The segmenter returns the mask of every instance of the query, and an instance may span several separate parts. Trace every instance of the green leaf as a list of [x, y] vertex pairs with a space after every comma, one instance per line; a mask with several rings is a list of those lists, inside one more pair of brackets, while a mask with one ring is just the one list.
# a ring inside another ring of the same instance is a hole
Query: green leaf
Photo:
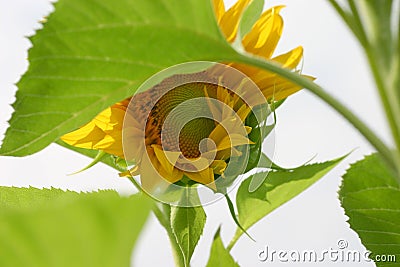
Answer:
[[215, 267], [219, 266], [230, 267], [239, 267], [239, 266], [234, 260], [227, 249], [224, 246], [220, 236], [220, 228], [219, 228], [216, 233], [214, 237], [213, 243], [211, 248], [209, 261], [208, 262], [206, 266], [209, 267]]
[[133, 247], [143, 225], [148, 215], [150, 207], [149, 202], [138, 195], [127, 197], [121, 197], [114, 191], [104, 191], [93, 193], [83, 193], [67, 192], [57, 189], [15, 188], [0, 187], [0, 266], [24, 267], [29, 266], [53, 267], [88, 266], [129, 266]]
[[64, 134], [79, 127], [91, 119], [102, 110], [116, 102], [133, 95], [140, 85], [152, 75], [170, 66], [189, 61], [204, 60], [215, 61], [231, 58], [236, 53], [222, 35], [216, 21], [211, 1], [197, 0], [154, 0], [150, 1], [128, 0], [109, 1], [95, 0], [60, 0], [55, 5], [55, 12], [49, 16], [43, 28], [30, 38], [33, 46], [28, 52], [29, 68], [18, 83], [17, 99], [13, 106], [15, 110], [0, 151], [0, 155], [25, 156], [39, 151]]
[[[171, 207], [171, 226], [177, 242], [183, 253], [185, 266], [189, 266], [191, 257], [198, 242], [202, 234], [203, 230], [206, 220], [206, 215], [201, 205], [196, 207]], [[192, 201], [190, 197], [186, 196], [184, 203], [188, 204], [193, 203], [198, 203], [198, 201]], [[193, 197], [199, 197], [197, 196], [190, 196]]]
[[[372, 251], [372, 259], [377, 255], [396, 255], [397, 259], [400, 254], [400, 187], [394, 175], [376, 153], [352, 165], [344, 176], [339, 194], [342, 206], [346, 214], [349, 218], [348, 222], [353, 230], [357, 232], [362, 242], [368, 250]], [[400, 262], [394, 263], [376, 261], [376, 266], [400, 266]]]
[[[244, 228], [247, 229], [274, 210], [295, 197], [316, 182], [340, 162], [344, 157], [338, 159], [322, 163], [307, 165], [294, 169], [290, 172], [286, 171], [277, 171], [266, 173], [260, 173], [256, 175], [268, 175], [263, 184], [254, 192], [249, 192], [249, 186], [253, 177], [251, 176], [242, 182], [237, 192], [236, 201], [238, 212], [239, 221]], [[240, 237], [243, 233], [239, 228], [236, 235], [236, 238]]]

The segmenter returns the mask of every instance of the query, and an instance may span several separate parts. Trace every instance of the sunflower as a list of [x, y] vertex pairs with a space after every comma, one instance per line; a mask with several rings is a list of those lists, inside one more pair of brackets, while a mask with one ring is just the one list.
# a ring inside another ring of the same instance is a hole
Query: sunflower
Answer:
[[[243, 99], [243, 95], [221, 85], [219, 81], [223, 68], [215, 68], [210, 72], [201, 73], [216, 81], [212, 83], [192, 82], [171, 87], [171, 81], [186, 79], [191, 75], [174, 75], [148, 90], [113, 105], [102, 112], [87, 124], [75, 131], [64, 135], [61, 139], [68, 144], [77, 147], [103, 151], [134, 163], [130, 170], [119, 175], [130, 176], [140, 175], [142, 186], [148, 190], [154, 190], [163, 179], [172, 184], [186, 179], [206, 185], [216, 191], [215, 177], [224, 177], [224, 173], [231, 158], [241, 156], [240, 147], [254, 143], [247, 136], [253, 129], [245, 123], [254, 106]], [[283, 6], [278, 6], [264, 12], [248, 34], [244, 36], [242, 43], [246, 51], [267, 59], [271, 58], [282, 32], [283, 21], [279, 14]], [[226, 63], [249, 77], [260, 89], [265, 99], [281, 100], [301, 89], [301, 88], [274, 74], [256, 68], [234, 63]], [[236, 37], [240, 15], [250, 1], [240, 0], [226, 12], [222, 0], [215, 0], [214, 4], [217, 21], [228, 42], [232, 42]], [[299, 47], [287, 53], [271, 59], [292, 70], [298, 65], [302, 57], [302, 48]], [[236, 88], [242, 88], [244, 79], [239, 81]], [[191, 103], [185, 107], [185, 103]]]

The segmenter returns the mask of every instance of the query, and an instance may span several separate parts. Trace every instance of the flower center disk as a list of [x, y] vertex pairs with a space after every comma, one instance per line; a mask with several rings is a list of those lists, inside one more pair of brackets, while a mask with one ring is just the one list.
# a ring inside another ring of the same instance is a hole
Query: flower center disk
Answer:
[[216, 94], [217, 85], [196, 82], [179, 86], [165, 93], [156, 103], [152, 109], [146, 124], [146, 130], [145, 132], [146, 140], [151, 140], [152, 143], [161, 145], [165, 151], [179, 151], [187, 158], [196, 158], [201, 155], [200, 146], [201, 141], [209, 136], [216, 125], [206, 99], [211, 96]]

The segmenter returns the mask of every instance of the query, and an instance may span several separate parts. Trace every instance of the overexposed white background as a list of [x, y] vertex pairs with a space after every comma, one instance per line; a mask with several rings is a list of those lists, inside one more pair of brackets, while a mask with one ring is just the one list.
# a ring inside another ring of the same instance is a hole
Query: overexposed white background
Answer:
[[[259, 262], [257, 253], [267, 245], [274, 250], [314, 250], [318, 252], [331, 248], [337, 249], [337, 240], [346, 239], [351, 250], [365, 250], [356, 234], [350, 229], [337, 197], [341, 176], [349, 165], [372, 151], [370, 147], [352, 127], [330, 108], [307, 91], [303, 90], [290, 98], [278, 112], [278, 124], [276, 130], [276, 162], [283, 166], [299, 166], [316, 155], [315, 161], [322, 161], [338, 157], [356, 149], [347, 159], [325, 177], [292, 201], [286, 204], [255, 225], [249, 232], [257, 241], [256, 243], [243, 236], [231, 252], [241, 266], [280, 266], [289, 264]], [[287, 6], [282, 12], [285, 22], [285, 30], [276, 53], [285, 52], [299, 45], [303, 45], [305, 49], [303, 72], [317, 77], [317, 82], [352, 109], [386, 141], [390, 142], [389, 133], [361, 48], [329, 5], [327, 0], [268, 0], [265, 8], [280, 4]], [[83, 173], [73, 176], [66, 175], [85, 166], [91, 160], [56, 145], [52, 145], [37, 154], [22, 158], [0, 157], [0, 186], [19, 186], [52, 187], [82, 191], [89, 191], [109, 188], [118, 190], [122, 194], [129, 194], [135, 191], [127, 180], [122, 180], [110, 167], [98, 165]], [[38, 21], [54, 9], [48, 0], [0, 0], [0, 139], [2, 139], [12, 112], [10, 104], [14, 102], [15, 84], [28, 67], [27, 54], [30, 43], [24, 36], [32, 35], [39, 26]], [[167, 234], [153, 216], [148, 221], [132, 256], [132, 266], [174, 266]], [[205, 207], [208, 217], [203, 236], [193, 256], [192, 266], [204, 266], [207, 261], [213, 236], [218, 227], [222, 224], [222, 238], [226, 245], [236, 229], [224, 201]], [[327, 261], [322, 266], [373, 266], [373, 263], [331, 263]], [[289, 263], [294, 266], [309, 266], [310, 263]], [[227, 7], [234, 2], [228, 1]]]

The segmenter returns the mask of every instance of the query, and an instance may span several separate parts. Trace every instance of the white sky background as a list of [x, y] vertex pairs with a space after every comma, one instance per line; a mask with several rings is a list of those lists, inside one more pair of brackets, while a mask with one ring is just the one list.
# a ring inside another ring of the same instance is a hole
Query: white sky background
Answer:
[[[315, 161], [323, 161], [341, 156], [356, 148], [358, 149], [343, 163], [317, 183], [294, 200], [275, 211], [248, 231], [258, 242], [254, 242], [243, 236], [231, 252], [241, 266], [288, 266], [288, 264], [264, 263], [257, 260], [258, 253], [266, 245], [275, 250], [315, 250], [319, 252], [331, 247], [336, 249], [338, 239], [344, 239], [348, 241], [350, 249], [365, 251], [356, 234], [350, 230], [337, 196], [341, 176], [350, 163], [371, 152], [371, 148], [353, 128], [330, 108], [308, 92], [302, 91], [289, 99], [278, 111], [278, 125], [276, 129], [276, 162], [283, 166], [299, 166], [317, 154]], [[389, 134], [365, 60], [358, 44], [325, 0], [266, 0], [266, 7], [284, 3], [287, 7], [282, 12], [285, 22], [285, 30], [276, 53], [287, 51], [299, 45], [305, 47], [305, 59], [303, 72], [318, 77], [317, 82], [352, 109], [388, 142]], [[120, 179], [112, 169], [105, 166], [99, 165], [79, 175], [71, 176], [65, 175], [84, 167], [91, 160], [56, 145], [52, 145], [37, 154], [23, 158], [0, 158], [0, 186], [22, 186], [51, 187], [83, 191], [111, 188], [125, 194], [134, 192], [129, 182]], [[27, 50], [31, 44], [24, 37], [32, 34], [39, 25], [37, 21], [52, 10], [48, 0], [0, 0], [0, 7], [0, 140], [7, 127], [7, 120], [11, 117], [12, 108], [8, 105], [14, 102], [15, 84], [27, 68]], [[173, 266], [173, 261], [167, 236], [163, 229], [153, 217], [147, 224], [134, 253], [133, 266]], [[212, 238], [217, 228], [222, 224], [222, 237], [226, 245], [233, 234], [235, 227], [224, 201], [205, 207], [208, 217], [203, 236], [193, 256], [192, 266], [204, 266], [207, 261]], [[325, 262], [322, 266], [373, 266], [372, 263], [334, 263]], [[296, 264], [290, 263], [296, 266], [309, 266], [309, 263]]]

